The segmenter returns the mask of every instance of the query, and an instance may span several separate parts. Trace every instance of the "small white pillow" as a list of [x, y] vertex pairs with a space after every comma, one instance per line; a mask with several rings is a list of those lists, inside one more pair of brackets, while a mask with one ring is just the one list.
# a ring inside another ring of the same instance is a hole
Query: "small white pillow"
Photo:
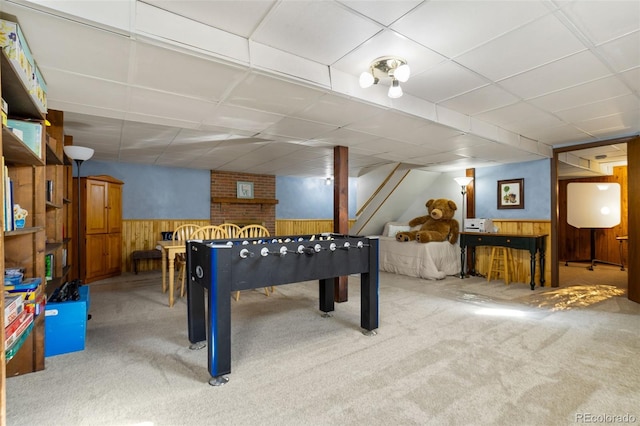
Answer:
[[389, 225], [388, 228], [388, 232], [387, 236], [396, 238], [395, 237], [398, 232], [406, 232], [410, 231], [410, 226], [408, 225]]

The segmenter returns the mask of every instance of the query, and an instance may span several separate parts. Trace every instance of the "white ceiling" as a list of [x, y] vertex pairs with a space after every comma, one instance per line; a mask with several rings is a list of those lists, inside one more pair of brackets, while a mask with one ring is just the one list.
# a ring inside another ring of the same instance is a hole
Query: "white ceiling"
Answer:
[[[380, 0], [372, 1], [284, 0], [228, 1], [92, 0], [43, 1], [1, 0], [2, 12], [16, 16], [48, 84], [49, 108], [65, 111], [65, 130], [77, 144], [94, 148], [97, 160], [292, 176], [328, 176], [333, 172], [333, 146], [348, 146], [350, 173], [354, 177], [378, 165], [400, 162], [438, 172], [549, 158], [554, 147], [640, 134], [640, 2], [611, 0], [443, 1]], [[394, 100], [387, 97], [388, 81], [362, 90], [357, 79], [376, 57], [398, 55], [408, 61], [413, 75], [403, 86], [404, 96]], [[614, 144], [606, 152], [627, 151]]]

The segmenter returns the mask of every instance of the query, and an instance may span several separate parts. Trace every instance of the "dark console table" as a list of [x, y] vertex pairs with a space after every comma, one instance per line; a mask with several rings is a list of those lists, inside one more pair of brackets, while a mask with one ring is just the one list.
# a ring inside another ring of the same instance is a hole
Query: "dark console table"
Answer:
[[545, 268], [545, 255], [547, 234], [514, 234], [492, 233], [466, 232], [460, 232], [461, 261], [461, 271], [460, 278], [464, 278], [465, 274], [466, 254], [466, 248], [471, 246], [471, 268], [470, 275], [475, 275], [475, 246], [501, 246], [515, 249], [528, 250], [530, 254], [531, 277], [530, 286], [532, 291], [535, 286], [534, 280], [536, 265], [536, 252], [539, 253], [540, 269], [540, 286], [543, 287], [545, 282], [544, 274]]
[[319, 310], [326, 314], [334, 310], [334, 278], [359, 273], [361, 277], [361, 326], [367, 334], [375, 334], [374, 330], [378, 328], [378, 239], [335, 234], [323, 234], [302, 236], [250, 238], [241, 240], [187, 241], [187, 267], [189, 272], [188, 291], [188, 332], [192, 350], [208, 346], [208, 367], [212, 385], [224, 384], [229, 379], [223, 376], [231, 372], [231, 292], [242, 290], [315, 280], [319, 280]]

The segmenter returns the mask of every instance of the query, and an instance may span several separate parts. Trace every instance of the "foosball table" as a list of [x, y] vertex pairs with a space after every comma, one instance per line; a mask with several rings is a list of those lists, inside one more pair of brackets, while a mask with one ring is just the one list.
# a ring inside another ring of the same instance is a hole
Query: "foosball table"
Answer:
[[[209, 383], [214, 386], [226, 383], [229, 379], [223, 375], [231, 373], [231, 293], [237, 291], [314, 280], [319, 280], [319, 309], [325, 317], [334, 310], [334, 278], [354, 274], [361, 274], [361, 326], [366, 334], [373, 335], [378, 327], [378, 287], [378, 239], [372, 238], [335, 234], [311, 235], [201, 241], [187, 241], [188, 302], [188, 334], [192, 349], [208, 348], [208, 369], [211, 376]], [[205, 299], [205, 288], [208, 292]]]

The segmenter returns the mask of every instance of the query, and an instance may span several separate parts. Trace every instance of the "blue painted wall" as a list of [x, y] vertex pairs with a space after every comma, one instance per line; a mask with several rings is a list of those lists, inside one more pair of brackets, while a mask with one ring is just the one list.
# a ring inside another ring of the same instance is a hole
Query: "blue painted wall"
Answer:
[[[286, 177], [276, 177], [276, 198], [280, 201], [276, 206], [276, 218], [281, 219], [333, 219], [333, 192], [334, 188], [333, 181], [331, 185], [326, 185], [326, 178], [304, 178]], [[349, 204], [348, 208], [349, 214], [349, 218], [355, 218], [356, 214], [357, 178], [349, 178]]]
[[[178, 168], [113, 162], [87, 161], [81, 166], [82, 176], [106, 174], [126, 182], [123, 188], [123, 219], [210, 219], [210, 171], [206, 170]], [[476, 169], [476, 217], [538, 219], [550, 220], [550, 159]], [[280, 201], [276, 206], [276, 219], [333, 219], [333, 185], [325, 185], [325, 178], [300, 178], [276, 176], [276, 198]], [[525, 178], [525, 209], [497, 210], [497, 180]], [[349, 178], [349, 218], [356, 218], [357, 178]], [[459, 194], [453, 194], [449, 197], [457, 201]], [[446, 176], [447, 182], [454, 182], [450, 176]]]
[[[550, 170], [551, 160], [546, 159], [528, 162], [481, 168], [477, 168], [475, 172], [476, 210], [476, 218], [503, 218], [526, 219], [537, 219], [550, 220], [551, 216]], [[497, 209], [497, 180], [519, 179], [524, 177], [524, 209]]]
[[[123, 189], [123, 219], [210, 219], [210, 171], [126, 163], [87, 161], [81, 167], [82, 176], [93, 175], [109, 175], [125, 182]], [[310, 178], [276, 177], [276, 198], [280, 201], [276, 206], [276, 217], [284, 219], [333, 219], [333, 184], [326, 186], [324, 178]], [[355, 219], [357, 179], [351, 178], [349, 182], [349, 217]], [[74, 169], [74, 177], [78, 173]]]
[[[210, 219], [210, 171], [124, 163], [91, 161], [87, 161], [81, 165], [81, 176], [94, 175], [109, 175], [125, 182], [123, 186], [123, 219]], [[74, 169], [74, 177], [78, 174]]]

